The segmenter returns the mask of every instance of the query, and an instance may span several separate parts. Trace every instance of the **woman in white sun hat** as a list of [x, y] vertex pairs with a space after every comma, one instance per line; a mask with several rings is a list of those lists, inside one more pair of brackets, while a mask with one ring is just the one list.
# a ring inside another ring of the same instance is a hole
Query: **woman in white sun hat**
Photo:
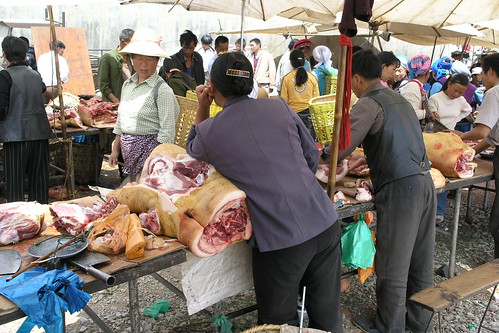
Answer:
[[140, 28], [135, 31], [132, 41], [119, 52], [123, 54], [129, 54], [136, 72], [123, 84], [121, 101], [119, 106], [117, 123], [113, 131], [116, 135], [112, 148], [112, 152], [109, 158], [109, 164], [115, 167], [120, 150], [122, 152], [124, 163], [123, 172], [129, 176], [124, 183], [137, 180], [140, 175], [144, 162], [152, 150], [160, 143], [173, 143], [175, 134], [175, 125], [179, 110], [179, 105], [171, 89], [157, 73], [157, 64], [160, 58], [169, 58], [165, 51], [160, 45], [161, 40], [152, 29]]

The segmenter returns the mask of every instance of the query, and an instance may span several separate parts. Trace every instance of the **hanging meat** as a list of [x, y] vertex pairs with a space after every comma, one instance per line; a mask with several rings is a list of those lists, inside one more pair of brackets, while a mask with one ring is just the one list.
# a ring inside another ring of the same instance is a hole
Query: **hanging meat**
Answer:
[[100, 128], [112, 128], [116, 124], [118, 113], [118, 105], [95, 98], [88, 100], [81, 99], [78, 108], [78, 113], [82, 120], [85, 125]]
[[432, 167], [438, 169], [443, 175], [447, 177], [468, 178], [473, 176], [474, 166], [470, 162], [473, 160], [475, 152], [471, 147], [464, 143], [460, 137], [452, 133], [439, 132], [437, 133], [423, 133], [423, 137], [426, 149], [427, 155]]
[[141, 219], [144, 227], [160, 228], [160, 233], [176, 238], [185, 245], [196, 255], [200, 257], [207, 257], [220, 252], [229, 245], [235, 242], [250, 239], [252, 232], [252, 228], [246, 202], [246, 195], [207, 163], [193, 159], [186, 153], [185, 149], [172, 144], [163, 144], [156, 147], [144, 164], [143, 172], [138, 185], [131, 185], [112, 192], [108, 195], [116, 197], [120, 203], [128, 205], [131, 212], [148, 214]]
[[19, 242], [19, 241], [32, 238], [44, 229], [44, 214], [47, 207], [35, 202], [12, 202], [10, 203], [0, 204], [0, 245], [5, 245]]

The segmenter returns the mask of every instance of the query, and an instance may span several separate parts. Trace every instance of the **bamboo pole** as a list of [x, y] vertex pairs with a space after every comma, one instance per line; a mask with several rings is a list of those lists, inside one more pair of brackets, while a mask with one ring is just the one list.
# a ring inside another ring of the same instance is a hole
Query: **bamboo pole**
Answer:
[[336, 96], [335, 113], [333, 135], [331, 143], [331, 155], [329, 165], [329, 169], [327, 193], [332, 202], [333, 201], [335, 189], [338, 152], [340, 134], [345, 92], [345, 84], [347, 61], [347, 57], [348, 45], [340, 45], [339, 60], [338, 84], [337, 87]]
[[66, 163], [65, 184], [68, 188], [71, 200], [75, 198], [75, 191], [74, 172], [73, 157], [72, 140], [68, 139], [66, 127], [64, 105], [62, 87], [62, 83], [60, 77], [59, 57], [57, 50], [57, 41], [54, 21], [53, 16], [52, 6], [48, 5], [47, 7], [50, 23], [51, 49], [54, 54], [56, 76], [60, 110], [59, 110], [61, 121], [63, 139], [66, 156], [65, 160]]

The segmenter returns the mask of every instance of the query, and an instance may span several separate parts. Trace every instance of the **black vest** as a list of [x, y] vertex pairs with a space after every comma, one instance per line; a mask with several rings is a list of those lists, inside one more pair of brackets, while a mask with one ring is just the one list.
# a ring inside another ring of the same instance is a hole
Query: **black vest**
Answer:
[[421, 130], [418, 119], [412, 107], [405, 99], [405, 98], [389, 89], [380, 89], [371, 92], [365, 96], [373, 99], [379, 103], [384, 111], [384, 121], [380, 130], [374, 134], [368, 134], [363, 142], [365, 152], [370, 170], [370, 175], [374, 189], [374, 193], [378, 192], [381, 187], [389, 182], [426, 171], [430, 169], [430, 165], [426, 153]]
[[12, 79], [12, 85], [10, 90], [9, 103], [9, 108], [5, 119], [0, 122], [0, 142], [10, 142], [27, 141], [48, 139], [53, 137], [53, 133], [46, 115], [42, 98], [43, 83], [40, 74], [26, 66], [13, 66], [6, 69]]

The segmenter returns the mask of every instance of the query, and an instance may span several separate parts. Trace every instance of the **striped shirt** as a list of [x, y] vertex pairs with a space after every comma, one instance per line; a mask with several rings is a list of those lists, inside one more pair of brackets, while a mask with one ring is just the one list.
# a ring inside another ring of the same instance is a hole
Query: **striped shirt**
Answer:
[[[136, 73], [123, 83], [122, 93], [117, 122], [113, 132], [118, 135], [126, 134], [139, 135], [157, 134], [157, 140], [161, 143], [173, 143], [175, 135], [175, 125], [180, 108], [171, 88], [166, 83], [159, 75], [155, 73], [138, 85], [138, 74]], [[155, 85], [160, 84], [156, 94]]]

